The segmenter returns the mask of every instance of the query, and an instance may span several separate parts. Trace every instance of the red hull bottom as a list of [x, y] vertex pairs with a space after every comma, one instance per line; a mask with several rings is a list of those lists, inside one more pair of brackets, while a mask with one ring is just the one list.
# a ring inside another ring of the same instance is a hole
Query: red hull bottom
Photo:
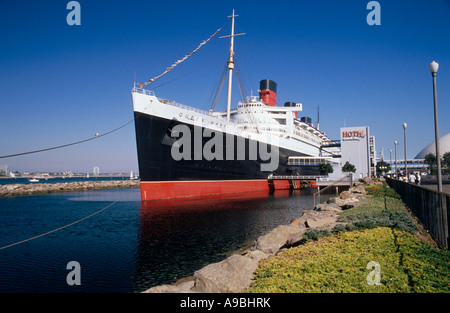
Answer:
[[[206, 181], [181, 181], [159, 182], [140, 182], [141, 198], [143, 200], [151, 200], [177, 198], [194, 197], [212, 195], [228, 194], [242, 192], [269, 191], [270, 189], [268, 181], [263, 179], [264, 180], [240, 180]], [[276, 188], [280, 190], [284, 188]]]

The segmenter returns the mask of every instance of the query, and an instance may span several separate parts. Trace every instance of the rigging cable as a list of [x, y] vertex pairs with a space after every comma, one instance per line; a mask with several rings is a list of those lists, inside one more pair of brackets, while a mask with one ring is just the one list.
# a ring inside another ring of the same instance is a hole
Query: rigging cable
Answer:
[[126, 126], [136, 120], [136, 118], [133, 118], [133, 119], [118, 127], [112, 130], [100, 135], [96, 134], [95, 136], [82, 140], [62, 145], [47, 148], [30, 151], [18, 153], [7, 155], [0, 156], [0, 159], [5, 158], [13, 157], [30, 154], [47, 151], [57, 149], [63, 148], [79, 144], [90, 141], [96, 139], [97, 139], [110, 134]]
[[215, 111], [216, 106], [220, 96], [225, 79], [227, 70], [227, 66], [225, 66], [223, 71], [221, 75], [221, 81], [218, 87], [215, 92], [214, 97], [214, 101], [211, 107], [210, 111]]
[[238, 64], [235, 60], [235, 69], [236, 77], [238, 84], [239, 89], [242, 101], [243, 102], [245, 102], [247, 98], [247, 94], [246, 93], [244, 84], [242, 79], [240, 75], [240, 71], [238, 65]]

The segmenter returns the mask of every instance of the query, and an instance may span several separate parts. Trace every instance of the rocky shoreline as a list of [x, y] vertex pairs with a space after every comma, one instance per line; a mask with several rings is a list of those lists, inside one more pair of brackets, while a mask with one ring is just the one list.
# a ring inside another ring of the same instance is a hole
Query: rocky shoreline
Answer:
[[128, 188], [139, 187], [140, 181], [138, 180], [112, 180], [110, 181], [93, 181], [79, 182], [57, 183], [48, 183], [26, 184], [14, 184], [0, 185], [0, 197], [7, 197], [24, 196], [42, 194], [62, 192], [106, 189], [121, 188]]
[[[300, 218], [292, 220], [290, 225], [280, 225], [268, 233], [259, 237], [250, 248], [243, 252], [234, 254], [222, 261], [211, 264], [195, 272], [193, 276], [180, 280], [174, 284], [169, 284], [153, 287], [143, 293], [237, 293], [244, 292], [252, 283], [254, 274], [260, 260], [277, 255], [281, 250], [298, 245], [302, 242], [304, 234], [311, 229], [331, 229], [338, 224], [337, 218], [340, 211], [360, 205], [365, 199], [366, 192], [361, 183], [357, 186], [342, 192], [338, 197], [330, 198], [327, 203], [318, 204], [313, 210], [306, 210]], [[372, 184], [372, 181], [364, 181], [365, 185]]]

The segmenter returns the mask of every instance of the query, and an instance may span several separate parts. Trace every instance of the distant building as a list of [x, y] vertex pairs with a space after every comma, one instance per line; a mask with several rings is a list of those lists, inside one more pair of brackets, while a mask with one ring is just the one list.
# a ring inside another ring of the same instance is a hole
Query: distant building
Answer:
[[9, 166], [5, 164], [0, 164], [0, 176], [9, 176]]
[[[413, 172], [422, 172], [427, 173], [429, 170], [429, 166], [425, 161], [424, 159], [407, 159], [407, 163], [408, 173], [412, 171]], [[385, 160], [385, 162], [390, 164], [391, 168], [391, 173], [395, 173], [396, 167], [397, 169], [397, 173], [402, 174], [404, 174], [405, 167], [404, 163], [406, 162], [403, 160], [397, 160], [397, 163], [395, 163], [395, 160]]]
[[361, 126], [359, 127], [345, 127], [340, 129], [341, 135], [341, 164], [344, 165], [347, 161], [355, 166], [356, 170], [354, 174], [354, 178], [363, 178], [367, 176], [370, 177], [374, 176], [376, 171], [376, 160], [375, 137], [370, 135], [370, 131], [368, 126]]
[[94, 167], [93, 170], [93, 176], [98, 176], [100, 172], [99, 167]]

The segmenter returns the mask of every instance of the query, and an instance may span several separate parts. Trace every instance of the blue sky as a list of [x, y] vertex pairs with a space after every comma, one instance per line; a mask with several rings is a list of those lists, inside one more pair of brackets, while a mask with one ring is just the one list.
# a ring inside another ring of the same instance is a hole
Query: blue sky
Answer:
[[[133, 118], [131, 95], [135, 69], [137, 82], [144, 82], [164, 71], [168, 66], [188, 53], [220, 27], [224, 27], [218, 36], [228, 35], [230, 28], [229, 16], [234, 8], [239, 16], [236, 20], [236, 32], [247, 33], [235, 40], [236, 60], [248, 94], [257, 94], [260, 80], [268, 78], [278, 82], [278, 103], [289, 101], [302, 102], [304, 111], [301, 115], [316, 118], [318, 104], [320, 108], [320, 128], [331, 138], [340, 139], [339, 128], [345, 126], [370, 126], [371, 134], [376, 136], [377, 151], [383, 147], [387, 159], [394, 140], [400, 141], [398, 156], [403, 159], [403, 122], [408, 122], [407, 135], [408, 157], [414, 157], [421, 149], [434, 140], [434, 126], [432, 80], [428, 65], [434, 59], [440, 64], [437, 80], [440, 136], [450, 133], [450, 0], [381, 1], [381, 25], [369, 26], [366, 21], [367, 13], [367, 0], [348, 0], [210, 1], [202, 0], [180, 1], [119, 1], [81, 0], [81, 26], [69, 26], [66, 21], [68, 1], [26, 1], [0, 0], [0, 155], [4, 155], [70, 143], [112, 130]], [[59, 150], [0, 160], [0, 164], [8, 164], [13, 171], [71, 171], [90, 172], [95, 165], [103, 172], [127, 172], [138, 169], [133, 123], [112, 134], [83, 144]], [[211, 107], [211, 95], [219, 83], [221, 73], [226, 62], [229, 40], [216, 37], [190, 58], [150, 86], [158, 96], [207, 110]], [[234, 106], [240, 98], [235, 80], [233, 100]], [[222, 98], [217, 109], [226, 109], [226, 99]]]

